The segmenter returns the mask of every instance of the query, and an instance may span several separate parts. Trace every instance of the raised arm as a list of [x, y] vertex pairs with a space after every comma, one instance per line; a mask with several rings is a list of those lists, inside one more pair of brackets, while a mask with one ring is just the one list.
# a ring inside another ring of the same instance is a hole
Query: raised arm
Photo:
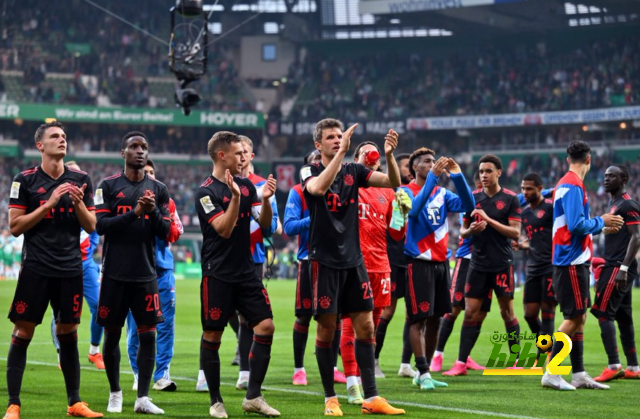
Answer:
[[[318, 196], [323, 196], [327, 192], [334, 181], [341, 168], [344, 158], [349, 150], [351, 137], [358, 124], [354, 124], [346, 130], [343, 134], [342, 140], [338, 152], [320, 175], [307, 180], [310, 174], [301, 176], [304, 183], [304, 187], [311, 195]], [[303, 171], [309, 167], [302, 169]]]

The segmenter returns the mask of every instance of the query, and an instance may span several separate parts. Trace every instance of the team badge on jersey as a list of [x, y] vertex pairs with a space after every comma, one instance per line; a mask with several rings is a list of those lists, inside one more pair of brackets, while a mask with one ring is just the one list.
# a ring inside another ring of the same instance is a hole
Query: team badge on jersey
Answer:
[[249, 196], [249, 190], [246, 186], [242, 185], [240, 189], [241, 189], [241, 194], [246, 197]]
[[499, 210], [501, 210], [505, 208], [506, 204], [502, 201], [497, 201], [496, 204], [496, 208]]
[[10, 197], [11, 199], [15, 199], [19, 198], [20, 183], [18, 182], [12, 182], [10, 193]]
[[352, 175], [348, 174], [344, 176], [344, 182], [346, 185], [351, 186], [354, 184], [354, 179]]
[[103, 194], [103, 190], [100, 188], [95, 191], [94, 201], [95, 205], [100, 205], [104, 204]]
[[201, 198], [200, 197], [200, 201], [202, 206], [204, 210], [207, 214], [211, 212], [215, 209], [215, 207], [212, 202], [210, 196], [205, 196]]

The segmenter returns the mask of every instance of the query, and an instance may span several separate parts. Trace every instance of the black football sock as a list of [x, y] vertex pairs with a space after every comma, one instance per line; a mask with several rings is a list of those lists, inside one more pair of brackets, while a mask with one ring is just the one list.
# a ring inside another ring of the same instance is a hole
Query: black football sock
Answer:
[[230, 317], [228, 323], [234, 332], [234, 333], [238, 338], [239, 328], [239, 321], [238, 316], [235, 311]]
[[151, 380], [152, 382], [153, 371], [156, 355], [156, 330], [155, 326], [150, 328], [138, 328], [139, 344], [137, 356], [137, 360], [139, 369], [138, 378], [138, 387], [137, 394], [138, 398], [148, 396]]
[[429, 369], [429, 364], [426, 357], [416, 357], [415, 359], [416, 363], [416, 367], [418, 370], [420, 375], [422, 375], [428, 373]]
[[60, 347], [60, 366], [64, 377], [68, 400], [68, 406], [72, 406], [76, 403], [81, 401], [79, 394], [80, 382], [80, 368], [77, 339], [77, 330], [67, 334], [56, 334]]
[[298, 319], [294, 322], [293, 331], [293, 338], [294, 360], [294, 364], [295, 368], [304, 368], [304, 356], [306, 348], [308, 337], [308, 333], [309, 323], [304, 324]]
[[202, 338], [200, 352], [200, 364], [205, 376], [208, 385], [210, 398], [210, 404], [212, 405], [218, 402], [223, 402], [220, 391], [220, 359], [219, 354], [220, 342], [214, 342], [208, 341]]
[[619, 359], [617, 343], [615, 326], [613, 321], [602, 318], [599, 319], [599, 324], [601, 331], [601, 335], [603, 344], [608, 357], [608, 362], [611, 366], [611, 364], [620, 364], [620, 359]]
[[241, 321], [239, 329], [239, 336], [238, 340], [239, 344], [240, 366], [240, 371], [250, 371], [249, 356], [253, 342], [253, 330], [245, 323]]
[[450, 314], [445, 314], [441, 320], [439, 329], [437, 342], [436, 351], [440, 352], [444, 352], [445, 347], [448, 340], [452, 332], [456, 319], [456, 317], [454, 317]]
[[380, 353], [384, 344], [387, 328], [389, 324], [390, 320], [383, 317], [381, 317], [378, 327], [376, 331], [376, 342], [375, 355], [375, 359], [379, 359]]
[[369, 399], [378, 395], [375, 378], [375, 339], [356, 339], [355, 344], [355, 350], [356, 360], [360, 370], [360, 375], [362, 382], [362, 387], [365, 399]]
[[325, 395], [326, 398], [337, 397], [334, 388], [334, 380], [333, 367], [334, 369], [333, 356], [332, 343], [316, 340], [316, 358]]
[[340, 344], [342, 332], [342, 323], [343, 322], [339, 321], [336, 326], [336, 329], [332, 343], [333, 362], [333, 366], [337, 368], [338, 362], [338, 357], [340, 353]]
[[251, 372], [249, 380], [246, 398], [250, 400], [260, 396], [261, 394], [261, 387], [267, 372], [271, 356], [270, 357], [273, 338], [273, 335], [262, 335], [254, 334], [253, 339], [253, 344], [251, 348], [249, 359]]
[[[555, 314], [555, 309], [548, 309], [542, 308], [542, 318], [540, 330], [539, 335], [548, 335], [553, 337], [554, 326]], [[542, 351], [538, 348], [537, 355], [538, 360]]]
[[468, 321], [463, 321], [461, 330], [460, 345], [458, 361], [466, 364], [468, 357], [476, 342], [479, 335], [478, 322]]
[[635, 337], [634, 326], [632, 322], [628, 322], [626, 321], [622, 322], [618, 321], [618, 327], [620, 334], [620, 338], [624, 353], [626, 357], [627, 361], [627, 366], [638, 366], [638, 361], [635, 342]]
[[561, 340], [557, 339], [553, 343], [552, 347], [551, 352], [548, 358], [550, 362], [560, 351], [561, 351], [564, 346], [564, 344]]
[[406, 364], [410, 363], [413, 352], [411, 345], [410, 338], [410, 329], [411, 325], [409, 319], [405, 319], [405, 324], [404, 324], [402, 340], [403, 340], [403, 345], [401, 359], [401, 363]]
[[104, 331], [103, 354], [103, 358], [105, 365], [105, 370], [110, 386], [110, 391], [113, 392], [121, 391], [119, 380], [119, 368], [121, 359], [121, 355], [119, 343], [121, 336], [121, 328], [105, 328]]
[[27, 350], [31, 339], [27, 339], [21, 338], [15, 335], [12, 335], [11, 342], [7, 358], [6, 376], [9, 399], [9, 404], [21, 405], [20, 396], [21, 386], [26, 365], [27, 355]]
[[[511, 353], [512, 346], [519, 343], [520, 326], [517, 318], [514, 319], [505, 323], [506, 331], [509, 336], [508, 340], [509, 348], [509, 353]], [[513, 338], [511, 337], [513, 332]]]
[[573, 336], [571, 337], [572, 341], [572, 349], [570, 355], [572, 365], [572, 369], [573, 373], [583, 372], [585, 371], [583, 359], [583, 348], [584, 350], [583, 341], [583, 332], [575, 332]]
[[532, 333], [537, 335], [540, 333], [541, 327], [541, 321], [539, 317], [526, 317], [525, 315], [525, 319]]

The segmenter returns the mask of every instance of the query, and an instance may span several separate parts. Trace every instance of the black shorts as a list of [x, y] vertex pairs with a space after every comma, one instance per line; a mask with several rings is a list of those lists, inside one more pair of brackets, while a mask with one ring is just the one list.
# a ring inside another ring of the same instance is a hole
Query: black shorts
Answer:
[[[450, 289], [450, 293], [452, 297], [452, 306], [461, 308], [462, 310], [466, 310], [465, 297], [465, 291], [466, 281], [470, 264], [470, 259], [462, 258], [457, 258]], [[484, 312], [489, 312], [491, 308], [492, 298], [493, 295], [492, 290], [489, 290], [488, 296], [484, 299], [480, 310]]]
[[553, 286], [560, 309], [563, 314], [565, 319], [571, 319], [581, 315], [585, 314], [591, 303], [589, 288], [590, 277], [589, 268], [586, 264], [581, 265], [563, 266], [554, 266], [553, 271]]
[[405, 298], [405, 302], [409, 319], [411, 323], [432, 316], [440, 317], [447, 313], [450, 313], [452, 308], [449, 288], [450, 280], [449, 267], [447, 262], [431, 262], [414, 259], [408, 264], [407, 271], [407, 284]]
[[296, 317], [301, 316], [309, 316], [313, 314], [312, 305], [313, 298], [309, 268], [309, 260], [300, 260], [298, 268], [298, 274], [296, 288], [295, 313]]
[[523, 300], [524, 304], [531, 303], [538, 303], [545, 302], [556, 305], [556, 298], [553, 286], [553, 270], [542, 274], [537, 274], [533, 275], [527, 274], [525, 282]]
[[513, 299], [514, 291], [514, 285], [513, 266], [510, 266], [502, 270], [487, 272], [483, 271], [479, 271], [471, 267], [468, 269], [467, 280], [465, 286], [465, 297], [480, 299], [485, 299], [490, 295], [493, 289], [497, 298], [508, 297]]
[[137, 325], [152, 326], [165, 321], [161, 309], [157, 280], [142, 282], [131, 282], [114, 280], [104, 276], [101, 283], [98, 307], [98, 324], [107, 328], [119, 328], [123, 327], [127, 316], [130, 310]]
[[408, 268], [394, 265], [391, 265], [391, 297], [399, 299], [400, 298], [404, 298], [405, 294], [406, 285], [407, 277], [407, 269]]
[[373, 311], [373, 292], [364, 263], [352, 268], [342, 269], [335, 269], [322, 264], [312, 259], [309, 265], [313, 295], [313, 312], [314, 316], [325, 314], [339, 314], [346, 315], [354, 312]]
[[272, 311], [268, 294], [261, 280], [256, 277], [242, 282], [227, 282], [211, 277], [203, 277], [201, 284], [201, 323], [204, 331], [223, 331], [227, 324], [230, 317], [237, 311], [245, 320], [248, 326], [252, 328], [264, 320], [273, 318]]
[[18, 282], [15, 291], [8, 318], [13, 322], [20, 321], [26, 321], [41, 324], [50, 302], [57, 323], [68, 324], [80, 324], [83, 301], [83, 274], [80, 268], [77, 275], [65, 277], [51, 277], [39, 275], [27, 267], [23, 267], [20, 271]]
[[632, 286], [633, 280], [628, 279], [624, 285], [616, 286], [615, 278], [619, 271], [619, 267], [609, 266], [603, 268], [599, 279], [596, 284], [596, 296], [592, 307], [591, 312], [595, 317], [610, 320], [621, 320], [631, 319], [632, 313], [631, 299], [632, 295]]
[[260, 263], [261, 264], [255, 264], [255, 269], [256, 277], [261, 281], [262, 281], [264, 273], [264, 264]]

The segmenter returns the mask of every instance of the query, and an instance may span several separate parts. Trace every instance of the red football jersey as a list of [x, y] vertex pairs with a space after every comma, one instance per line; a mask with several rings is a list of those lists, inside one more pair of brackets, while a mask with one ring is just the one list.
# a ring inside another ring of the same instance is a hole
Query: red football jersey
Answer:
[[391, 272], [390, 266], [387, 253], [387, 231], [392, 215], [392, 204], [395, 198], [393, 189], [369, 187], [371, 188], [359, 188], [358, 195], [359, 202], [358, 207], [359, 229], [361, 249], [364, 257], [367, 272], [372, 273], [380, 272], [385, 273]]

